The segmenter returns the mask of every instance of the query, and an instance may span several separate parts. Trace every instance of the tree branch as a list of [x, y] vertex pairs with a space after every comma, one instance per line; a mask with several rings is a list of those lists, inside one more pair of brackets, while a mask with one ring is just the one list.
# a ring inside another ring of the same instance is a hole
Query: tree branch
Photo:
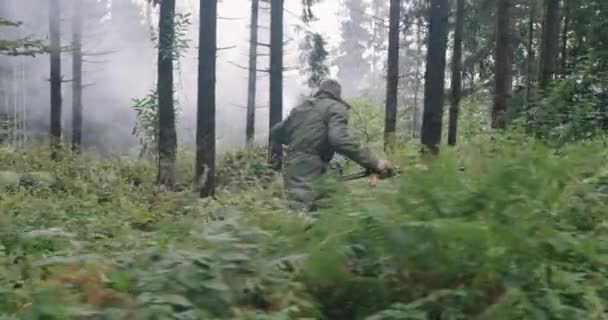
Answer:
[[[250, 68], [240, 65], [231, 61], [227, 61], [228, 63], [233, 65], [239, 68], [246, 70], [251, 70]], [[256, 72], [262, 72], [269, 73], [270, 71], [271, 70], [257, 69], [256, 68]]]

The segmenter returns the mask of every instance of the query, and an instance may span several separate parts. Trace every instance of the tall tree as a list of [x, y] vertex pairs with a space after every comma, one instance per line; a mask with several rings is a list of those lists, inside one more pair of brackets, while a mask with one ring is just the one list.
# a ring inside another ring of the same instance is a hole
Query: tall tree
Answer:
[[452, 146], [456, 145], [459, 108], [461, 98], [463, 65], [462, 58], [462, 46], [464, 31], [464, 20], [465, 0], [457, 0], [456, 17], [456, 24], [454, 34], [454, 45], [452, 61], [451, 102], [449, 113], [448, 144]]
[[513, 47], [512, 43], [513, 33], [511, 25], [512, 15], [512, 0], [498, 0], [497, 7], [496, 39], [495, 60], [495, 88], [492, 112], [492, 128], [503, 129], [507, 127], [507, 113], [512, 91], [512, 82], [513, 76], [512, 65]]
[[443, 110], [444, 102], [446, 54], [448, 27], [448, 23], [449, 9], [447, 0], [431, 0], [430, 5], [430, 21], [428, 41], [428, 48], [425, 79], [424, 107], [422, 128], [421, 135], [421, 142], [431, 153], [439, 153], [439, 144], [441, 143]]
[[73, 38], [72, 42], [73, 52], [72, 58], [73, 66], [72, 99], [72, 150], [75, 152], [80, 152], [82, 140], [83, 104], [82, 99], [82, 91], [83, 87], [82, 83], [82, 66], [83, 62], [82, 47], [82, 1], [74, 1], [72, 24]]
[[248, 90], [246, 126], [246, 140], [249, 147], [253, 143], [255, 132], [255, 122], [257, 75], [257, 61], [258, 53], [257, 49], [258, 43], [258, 31], [259, 9], [259, 0], [251, 0], [251, 13], [250, 36], [249, 61]]
[[525, 98], [526, 104], [526, 108], [529, 108], [531, 102], [532, 88], [534, 80], [535, 60], [534, 42], [535, 34], [536, 6], [535, 1], [530, 1], [528, 9], [529, 12], [526, 51], [526, 94]]
[[300, 48], [301, 52], [300, 58], [302, 65], [306, 65], [306, 67], [301, 69], [301, 74], [307, 76], [307, 84], [309, 88], [313, 89], [317, 88], [321, 80], [329, 74], [329, 68], [326, 64], [326, 61], [329, 54], [325, 47], [326, 47], [326, 42], [321, 34], [312, 32], [307, 32], [302, 44]]
[[399, 81], [399, 62], [400, 28], [400, 13], [401, 5], [400, 0], [390, 0], [390, 7], [389, 38], [387, 73], [386, 102], [385, 111], [385, 125], [384, 140], [385, 148], [393, 144], [396, 131], [398, 89]]
[[560, 25], [559, 0], [545, 0], [544, 7], [543, 27], [542, 31], [541, 44], [540, 62], [539, 85], [541, 90], [546, 89], [549, 84], [552, 80], [557, 70], [557, 62], [559, 51], [559, 31]]
[[204, 184], [201, 189], [201, 197], [215, 196], [215, 177], [216, 137], [215, 130], [216, 98], [215, 94], [216, 86], [216, 64], [217, 42], [217, 0], [200, 0], [200, 17], [199, 44], [199, 66], [197, 131], [197, 145], [196, 178], [199, 183], [203, 177]]
[[568, 36], [570, 29], [571, 16], [570, 0], [563, 0], [563, 8], [564, 6], [563, 15], [563, 24], [561, 40], [561, 54], [560, 73], [565, 76], [568, 71]]
[[164, 0], [160, 2], [158, 65], [158, 74], [157, 82], [159, 127], [158, 128], [158, 146], [159, 150], [157, 183], [163, 185], [172, 186], [174, 181], [174, 176], [177, 147], [177, 138], [175, 122], [174, 96], [173, 79], [173, 58], [175, 54], [174, 46], [175, 32], [175, 0]]
[[[269, 131], [273, 126], [277, 124], [282, 120], [283, 104], [283, 22], [284, 0], [271, 0], [271, 17], [270, 40], [270, 106]], [[282, 145], [270, 142], [269, 145], [269, 160], [272, 167], [277, 170], [282, 167], [283, 150]]]
[[362, 0], [348, 0], [343, 2], [347, 16], [343, 21], [341, 27], [341, 41], [339, 46], [340, 50], [339, 54], [335, 62], [338, 68], [338, 78], [342, 84], [343, 90], [343, 95], [348, 96], [358, 93], [364, 86], [371, 69], [370, 62], [364, 57], [368, 49], [367, 45], [371, 37], [369, 30], [365, 27], [369, 25], [371, 17], [365, 13], [368, 7], [366, 1]]
[[384, 53], [387, 40], [387, 36], [385, 22], [385, 17], [389, 15], [389, 11], [388, 2], [384, 0], [371, 0], [371, 11], [373, 16], [371, 20], [371, 29], [370, 40], [371, 58], [370, 60], [371, 70], [370, 70], [372, 81], [376, 81], [379, 80], [381, 68], [379, 64]]
[[423, 29], [422, 25], [424, 20], [420, 17], [417, 24], [416, 39], [416, 61], [414, 85], [414, 90], [412, 120], [412, 137], [417, 138], [420, 133], [420, 105], [419, 101], [420, 91], [422, 84], [421, 70], [423, 61], [422, 52], [423, 47], [424, 43], [422, 35]]
[[61, 13], [60, 0], [50, 0], [49, 20], [50, 40], [50, 99], [51, 107], [50, 124], [51, 146], [51, 158], [55, 160], [59, 158], [59, 149], [61, 145], [62, 127], [62, 107], [61, 86], [62, 82], [61, 75], [61, 27], [60, 29]]

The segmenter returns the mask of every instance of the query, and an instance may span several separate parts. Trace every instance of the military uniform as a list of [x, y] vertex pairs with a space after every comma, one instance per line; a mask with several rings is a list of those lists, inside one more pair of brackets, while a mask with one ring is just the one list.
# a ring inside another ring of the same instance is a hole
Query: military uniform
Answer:
[[317, 185], [328, 169], [328, 164], [336, 152], [354, 161], [363, 167], [371, 169], [378, 168], [378, 159], [367, 150], [362, 148], [348, 133], [348, 118], [349, 106], [341, 100], [328, 92], [321, 91], [313, 97], [308, 99], [294, 109], [286, 119], [273, 127], [271, 131], [271, 143], [278, 143], [289, 146], [284, 179], [286, 191], [292, 205], [296, 209], [308, 211], [314, 208], [314, 202], [321, 197], [322, 193]]

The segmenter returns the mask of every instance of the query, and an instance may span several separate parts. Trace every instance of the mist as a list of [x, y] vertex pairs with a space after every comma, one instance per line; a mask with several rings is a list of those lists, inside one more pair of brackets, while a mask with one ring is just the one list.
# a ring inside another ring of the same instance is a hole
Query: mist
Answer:
[[[111, 154], [136, 154], [140, 146], [132, 131], [136, 121], [133, 99], [144, 97], [155, 88], [157, 53], [150, 28], [157, 28], [157, 8], [150, 8], [144, 0], [80, 0], [86, 3], [83, 7], [83, 50], [85, 54], [83, 71], [84, 91], [83, 102], [84, 106], [83, 147]], [[219, 152], [245, 146], [245, 110], [247, 87], [247, 71], [238, 66], [246, 67], [249, 39], [250, 2], [246, 0], [224, 0], [219, 3], [218, 36], [217, 86], [217, 143]], [[36, 57], [12, 57], [0, 56], [5, 91], [11, 86], [11, 94], [4, 94], [3, 109], [19, 120], [21, 137], [12, 136], [13, 142], [23, 143], [30, 139], [44, 139], [49, 129], [49, 55], [41, 55]], [[300, 0], [287, 0], [286, 4], [285, 25], [285, 68], [292, 68], [284, 74], [284, 116], [288, 113], [302, 95], [310, 94], [304, 78], [299, 72], [298, 45], [303, 35], [296, 27], [321, 33], [327, 37], [330, 47], [335, 46], [339, 35], [339, 22], [336, 18], [339, 5], [336, 1], [326, 1], [314, 8], [319, 20], [306, 26], [300, 20]], [[177, 0], [177, 13], [193, 15], [186, 33], [190, 48], [175, 67], [175, 79], [178, 137], [179, 148], [188, 148], [194, 144], [196, 124], [198, 21], [198, 0]], [[8, 38], [28, 36], [48, 41], [48, 1], [36, 0], [3, 0], [0, 6], [0, 16], [4, 12], [9, 19], [23, 22], [22, 27], [11, 29], [15, 34], [9, 34]], [[266, 144], [268, 132], [268, 74], [259, 72], [258, 80], [255, 142]], [[63, 141], [71, 138], [71, 52], [67, 49], [62, 55]], [[72, 35], [71, 24], [73, 0], [61, 0], [62, 45], [69, 47]], [[268, 43], [269, 10], [260, 9], [260, 42]], [[267, 69], [268, 63], [267, 48], [260, 46], [259, 69]]]

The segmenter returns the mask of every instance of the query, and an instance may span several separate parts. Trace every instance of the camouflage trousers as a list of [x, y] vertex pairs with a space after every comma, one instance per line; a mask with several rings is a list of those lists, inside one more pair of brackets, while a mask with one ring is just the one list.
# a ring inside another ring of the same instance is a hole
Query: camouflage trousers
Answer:
[[331, 187], [327, 186], [330, 180], [326, 174], [328, 165], [316, 155], [303, 154], [299, 154], [288, 159], [287, 167], [285, 175], [285, 184], [287, 196], [291, 209], [304, 214], [310, 215], [314, 215], [319, 208], [323, 207], [322, 202], [330, 197], [331, 193]]

